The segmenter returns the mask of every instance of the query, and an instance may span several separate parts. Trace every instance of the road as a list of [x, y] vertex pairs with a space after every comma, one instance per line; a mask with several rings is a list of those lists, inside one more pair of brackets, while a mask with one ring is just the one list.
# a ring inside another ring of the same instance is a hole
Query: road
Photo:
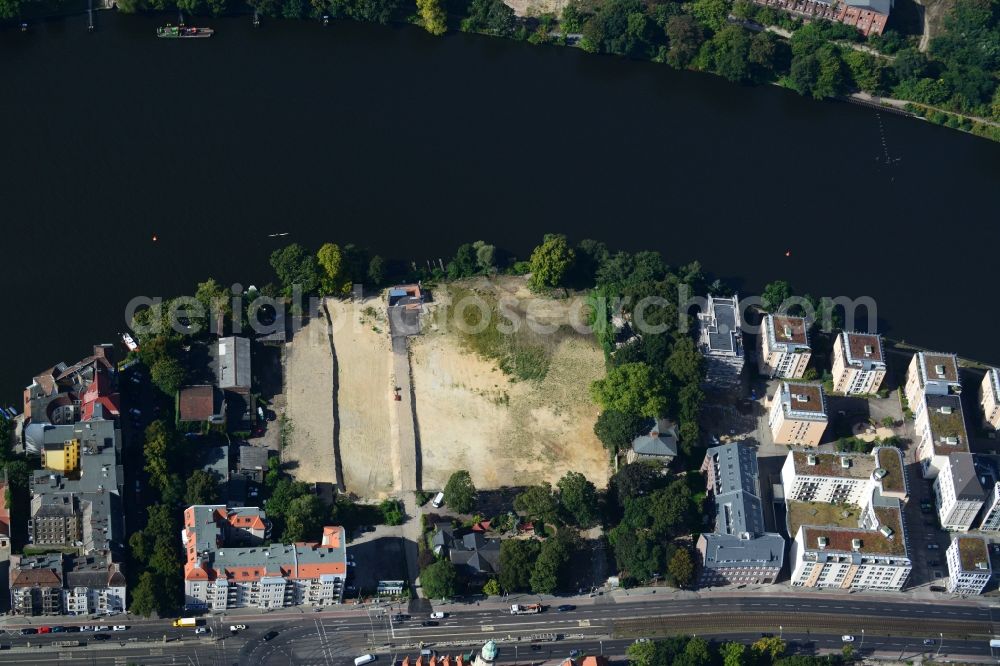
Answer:
[[[501, 661], [536, 661], [566, 656], [571, 649], [621, 656], [628, 644], [638, 637], [655, 637], [669, 632], [751, 641], [764, 632], [783, 636], [794, 651], [840, 650], [842, 633], [856, 636], [855, 650], [896, 658], [941, 651], [939, 656], [989, 661], [988, 636], [1000, 634], [1000, 610], [975, 606], [792, 597], [733, 597], [686, 600], [615, 601], [580, 605], [571, 611], [559, 613], [551, 606], [543, 615], [511, 616], [502, 606], [449, 606], [449, 615], [436, 626], [421, 626], [422, 615], [397, 623], [385, 609], [346, 607], [334, 611], [206, 617], [206, 624], [213, 632], [206, 637], [195, 635], [192, 629], [174, 629], [162, 621], [135, 621], [126, 632], [108, 632], [112, 640], [97, 644], [88, 633], [18, 636], [14, 627], [0, 642], [12, 648], [0, 652], [0, 663], [129, 664], [193, 664], [199, 666], [298, 664], [347, 665], [356, 655], [375, 651], [384, 662], [405, 654], [416, 655], [422, 646], [453, 654], [474, 649], [490, 638], [500, 641]], [[53, 642], [70, 639], [89, 642], [86, 647], [55, 648]], [[231, 623], [246, 624], [248, 629], [231, 636], [227, 628]], [[550, 642], [537, 637], [558, 634], [562, 639]], [[924, 639], [935, 640], [934, 646], [923, 646]], [[271, 640], [264, 640], [268, 632], [278, 632]]]

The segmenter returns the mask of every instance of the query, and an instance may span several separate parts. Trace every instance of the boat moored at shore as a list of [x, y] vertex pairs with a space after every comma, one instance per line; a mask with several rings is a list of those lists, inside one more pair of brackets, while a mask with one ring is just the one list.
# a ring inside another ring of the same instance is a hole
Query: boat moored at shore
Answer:
[[214, 33], [213, 28], [193, 27], [187, 27], [183, 25], [175, 26], [169, 24], [165, 26], [157, 28], [156, 34], [158, 38], [206, 38], [211, 37]]

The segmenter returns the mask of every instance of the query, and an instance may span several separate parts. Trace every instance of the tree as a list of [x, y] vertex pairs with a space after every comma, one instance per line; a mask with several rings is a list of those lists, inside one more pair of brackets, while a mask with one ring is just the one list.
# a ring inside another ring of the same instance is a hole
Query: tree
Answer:
[[384, 283], [386, 275], [385, 262], [381, 256], [375, 255], [370, 259], [367, 272], [367, 276], [370, 283], [374, 286], [379, 287]]
[[669, 48], [667, 54], [667, 63], [676, 68], [687, 68], [698, 53], [704, 40], [704, 30], [690, 14], [679, 14], [671, 17], [667, 22], [665, 31], [669, 40]]
[[647, 510], [651, 518], [651, 526], [655, 534], [662, 537], [673, 536], [678, 536], [686, 531], [687, 526], [694, 520], [696, 513], [691, 491], [684, 479], [676, 479], [665, 488], [655, 491], [650, 495]]
[[481, 271], [486, 272], [490, 271], [495, 265], [496, 247], [481, 240], [473, 242], [473, 247], [476, 253], [476, 261], [478, 266]]
[[351, 284], [349, 279], [345, 280], [343, 254], [340, 247], [333, 243], [325, 243], [317, 253], [317, 262], [321, 270], [320, 287], [324, 294], [345, 294], [350, 292]]
[[177, 444], [174, 432], [168, 428], [166, 422], [162, 420], [157, 420], [149, 424], [144, 432], [144, 441], [143, 450], [145, 461], [144, 470], [149, 473], [151, 485], [162, 493], [169, 483], [171, 472], [174, 467], [174, 462]]
[[490, 578], [484, 585], [482, 590], [484, 595], [489, 596], [497, 596], [501, 594], [501, 590], [499, 582], [496, 578]]
[[897, 76], [900, 81], [907, 81], [913, 79], [918, 79], [922, 77], [926, 74], [928, 63], [926, 56], [915, 48], [907, 48], [898, 52], [893, 62], [893, 66]]
[[514, 502], [514, 508], [519, 512], [533, 518], [548, 522], [554, 522], [558, 509], [558, 502], [552, 491], [551, 484], [544, 482], [539, 485], [529, 487], [515, 497]]
[[379, 510], [382, 515], [384, 523], [391, 526], [399, 525], [403, 523], [405, 517], [402, 504], [398, 500], [392, 499], [386, 499], [381, 502], [379, 506]]
[[428, 32], [434, 35], [443, 35], [447, 30], [447, 18], [445, 10], [440, 0], [416, 0], [416, 4], [424, 27]]
[[719, 31], [726, 25], [731, 6], [730, 0], [695, 0], [691, 5], [690, 10], [692, 15], [703, 25], [715, 32]]
[[539, 554], [531, 573], [531, 590], [537, 594], [551, 594], [560, 589], [565, 572], [565, 568], [569, 561], [572, 553], [570, 541], [567, 533], [562, 531], [554, 537], [548, 539], [543, 543]]
[[581, 45], [584, 49], [593, 52], [646, 57], [650, 55], [653, 36], [653, 25], [645, 15], [643, 4], [638, 0], [609, 0], [598, 7], [597, 12], [584, 24]]
[[650, 464], [640, 461], [623, 466], [611, 480], [616, 489], [619, 504], [624, 507], [630, 499], [642, 496], [652, 491], [660, 481], [660, 476], [657, 470]]
[[569, 247], [565, 235], [559, 234], [546, 234], [541, 245], [535, 248], [530, 259], [531, 271], [530, 286], [537, 290], [561, 286], [566, 275], [572, 266], [575, 256], [574, 250]]
[[427, 598], [436, 599], [444, 599], [454, 596], [457, 586], [457, 572], [450, 560], [441, 559], [427, 567], [420, 573], [420, 584]]
[[572, 518], [573, 523], [583, 528], [588, 528], [594, 524], [597, 514], [597, 493], [594, 484], [585, 478], [583, 474], [575, 472], [568, 472], [557, 484], [559, 491], [559, 500], [563, 508]]
[[293, 543], [303, 541], [318, 541], [323, 525], [327, 518], [329, 512], [321, 499], [315, 495], [310, 493], [291, 500], [285, 513], [285, 527], [282, 539], [282, 543]]
[[626, 655], [630, 664], [637, 666], [653, 666], [656, 649], [656, 644], [651, 641], [643, 641], [641, 642], [635, 642], [629, 645], [626, 649]]
[[153, 549], [149, 559], [149, 570], [160, 577], [172, 579], [182, 567], [181, 562], [174, 539], [171, 535], [157, 535]]
[[612, 546], [618, 571], [636, 580], [645, 581], [650, 579], [655, 574], [662, 571], [664, 553], [659, 541], [647, 530], [637, 531], [627, 524], [623, 522], [608, 532], [608, 539]]
[[291, 296], [295, 287], [300, 287], [303, 294], [311, 294], [316, 292], [320, 285], [320, 271], [315, 257], [307, 252], [301, 245], [294, 243], [286, 247], [275, 251], [271, 254], [270, 263], [283, 287], [283, 294], [287, 297]]
[[820, 69], [818, 58], [814, 54], [810, 53], [805, 55], [793, 55], [789, 77], [791, 83], [793, 88], [802, 95], [812, 95], [816, 98], [815, 90], [818, 84]]
[[202, 304], [205, 309], [206, 313], [220, 312], [226, 315], [230, 315], [232, 311], [229, 291], [214, 279], [211, 278], [198, 284], [195, 294], [195, 298]]
[[156, 361], [152, 366], [150, 370], [150, 376], [153, 383], [164, 393], [171, 396], [175, 395], [184, 384], [186, 380], [187, 373], [184, 367], [177, 359], [169, 357], [163, 357]]
[[666, 364], [668, 372], [681, 383], [691, 385], [699, 385], [703, 377], [703, 357], [699, 352], [693, 340], [687, 336], [683, 336], [675, 342], [667, 359]]
[[762, 305], [763, 309], [769, 312], [783, 312], [785, 303], [790, 299], [793, 293], [789, 284], [787, 281], [779, 280], [768, 283], [765, 287], [761, 295]]
[[200, 505], [213, 504], [217, 502], [219, 498], [218, 487], [218, 477], [212, 472], [199, 469], [194, 471], [189, 477], [186, 484], [185, 503], [189, 505]]
[[145, 534], [144, 530], [138, 530], [129, 537], [129, 549], [134, 559], [141, 563], [147, 563], [152, 553], [152, 544]]
[[746, 646], [738, 642], [727, 642], [722, 645], [720, 649], [720, 655], [723, 660], [723, 666], [747, 666]]
[[476, 489], [470, 474], [467, 470], [459, 470], [451, 475], [444, 489], [445, 503], [458, 513], [468, 513], [472, 511], [475, 505]]
[[515, 22], [515, 16], [514, 11], [500, 0], [473, 0], [469, 5], [469, 15], [462, 23], [462, 30], [472, 32], [480, 32], [500, 36], [508, 36], [513, 33]]
[[689, 551], [685, 548], [678, 548], [668, 563], [667, 572], [673, 581], [675, 586], [682, 588], [690, 586], [693, 581], [694, 573], [694, 564]]
[[448, 274], [449, 278], [456, 279], [475, 275], [478, 271], [476, 252], [472, 244], [463, 244], [458, 247], [455, 257], [447, 266]]
[[530, 575], [541, 548], [541, 542], [534, 540], [506, 539], [501, 541], [500, 554], [500, 568], [499, 583], [502, 591], [508, 593], [526, 591], [530, 589]]
[[759, 639], [751, 645], [751, 651], [758, 661], [761, 659], [766, 659], [773, 662], [784, 654], [786, 647], [785, 641], [779, 637], [770, 636], [768, 637], [763, 637]]
[[592, 383], [590, 392], [593, 399], [605, 410], [612, 410], [628, 414], [637, 414], [655, 418], [663, 415], [667, 409], [664, 387], [658, 374], [649, 366], [641, 362], [621, 364], [611, 369], [605, 377]]
[[[733, 82], [748, 82], [751, 78], [751, 64], [749, 58], [751, 40], [744, 28], [736, 25], [728, 24], [721, 28], [710, 41], [703, 46], [702, 51], [706, 66], [722, 76]], [[715, 0], [698, 0], [695, 5], [706, 2], [715, 2]]]
[[637, 436], [642, 433], [649, 422], [649, 418], [634, 414], [627, 414], [613, 410], [605, 410], [600, 413], [594, 425], [594, 433], [610, 452], [615, 453], [628, 447]]
[[137, 584], [131, 589], [131, 600], [128, 606], [129, 612], [145, 617], [149, 617], [153, 612], [156, 606], [156, 596], [157, 598], [156, 581], [151, 571], [145, 571], [140, 576]]

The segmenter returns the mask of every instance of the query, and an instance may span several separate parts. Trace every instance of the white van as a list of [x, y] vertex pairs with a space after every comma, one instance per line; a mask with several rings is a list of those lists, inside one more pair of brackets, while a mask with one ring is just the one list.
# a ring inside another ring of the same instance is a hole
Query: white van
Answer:
[[355, 666], [363, 666], [372, 662], [376, 661], [376, 656], [372, 654], [366, 654], [356, 658], [354, 661]]
[[438, 492], [434, 497], [432, 501], [432, 506], [435, 508], [440, 508], [444, 503], [444, 497], [445, 497], [443, 492]]

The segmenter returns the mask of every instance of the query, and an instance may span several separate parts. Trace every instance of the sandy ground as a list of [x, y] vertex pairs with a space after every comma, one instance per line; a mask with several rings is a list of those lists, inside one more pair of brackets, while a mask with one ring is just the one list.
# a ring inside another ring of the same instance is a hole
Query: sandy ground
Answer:
[[333, 377], [333, 361], [328, 344], [326, 319], [320, 317], [309, 322], [286, 347], [284, 389], [286, 404], [285, 416], [292, 421], [293, 430], [288, 443], [282, 452], [282, 461], [290, 467], [290, 473], [298, 480], [310, 482], [322, 481], [326, 482], [335, 481], [335, 466], [333, 446], [333, 414], [332, 405]]
[[505, 0], [505, 4], [512, 8], [517, 16], [521, 17], [528, 16], [539, 16], [545, 13], [551, 13], [560, 16], [565, 6], [569, 4], [569, 0]]
[[[411, 344], [425, 490], [443, 487], [453, 470], [468, 468], [478, 488], [491, 488], [557, 481], [567, 470], [582, 472], [599, 487], [606, 485], [609, 473], [608, 457], [592, 429], [599, 411], [587, 394], [590, 383], [604, 375], [604, 355], [593, 337], [569, 333], [550, 336], [552, 359], [548, 375], [539, 382], [514, 382], [496, 368], [494, 363], [464, 349], [456, 334], [426, 330], [425, 334]], [[529, 309], [543, 321], [566, 321], [561, 302], [541, 301]], [[529, 297], [522, 281], [504, 279], [500, 293], [522, 299]]]
[[359, 304], [333, 300], [327, 302], [334, 325], [334, 339], [339, 371], [339, 384], [337, 414], [340, 420], [340, 446], [346, 490], [363, 497], [380, 497], [393, 490], [392, 439], [390, 435], [390, 403], [392, 399], [391, 365], [392, 361], [388, 328], [384, 313], [384, 299], [370, 298]]

